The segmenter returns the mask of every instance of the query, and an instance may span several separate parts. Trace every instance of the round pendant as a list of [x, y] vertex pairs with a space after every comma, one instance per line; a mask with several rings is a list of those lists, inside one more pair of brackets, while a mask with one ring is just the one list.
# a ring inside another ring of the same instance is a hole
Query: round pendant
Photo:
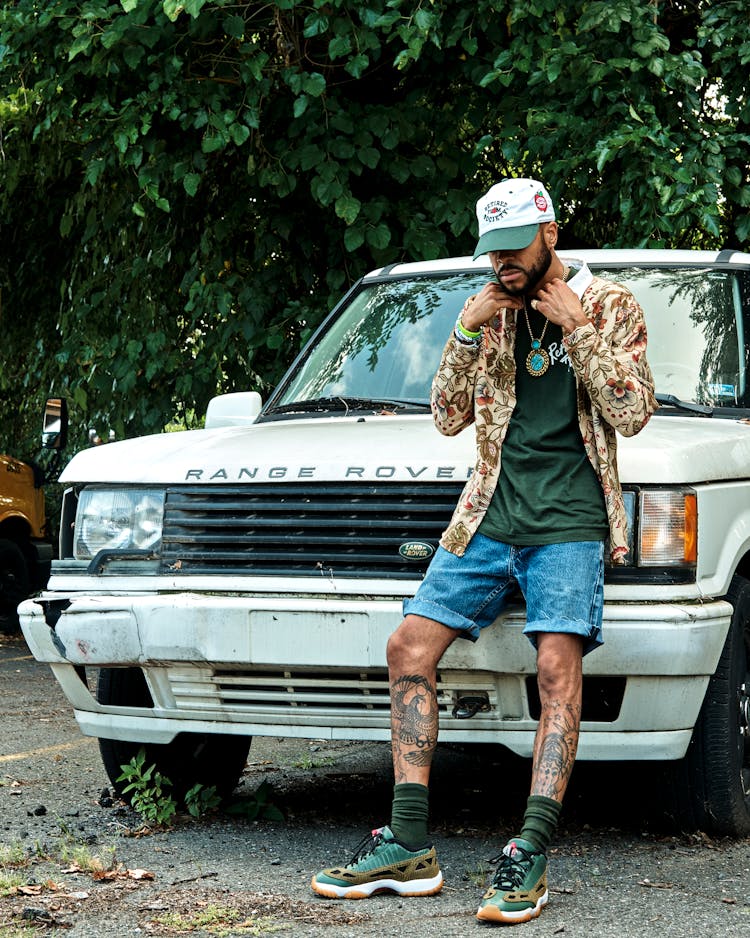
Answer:
[[526, 365], [528, 373], [535, 377], [539, 377], [546, 373], [550, 364], [550, 358], [548, 352], [544, 349], [540, 347], [534, 347], [529, 353], [526, 358]]

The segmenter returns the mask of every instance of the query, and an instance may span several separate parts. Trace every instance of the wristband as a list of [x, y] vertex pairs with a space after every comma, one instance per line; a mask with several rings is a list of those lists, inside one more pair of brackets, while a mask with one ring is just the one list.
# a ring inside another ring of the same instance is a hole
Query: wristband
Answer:
[[480, 347], [480, 336], [473, 338], [469, 338], [459, 329], [458, 325], [455, 325], [453, 333], [453, 337], [457, 343], [466, 348], [470, 348], [475, 350]]
[[461, 322], [460, 314], [455, 325], [453, 334], [456, 341], [461, 345], [468, 348], [478, 349], [481, 341], [481, 332], [471, 332], [465, 329]]
[[481, 330], [474, 332], [466, 329], [461, 320], [461, 316], [460, 314], [456, 322], [456, 329], [466, 338], [472, 340], [478, 340], [481, 336]]

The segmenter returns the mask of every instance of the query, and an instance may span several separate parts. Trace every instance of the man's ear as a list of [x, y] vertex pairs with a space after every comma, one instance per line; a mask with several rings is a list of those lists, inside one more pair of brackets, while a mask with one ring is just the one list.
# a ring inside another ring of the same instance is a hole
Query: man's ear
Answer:
[[544, 237], [546, 245], [551, 248], [556, 245], [558, 237], [558, 227], [556, 221], [551, 221], [545, 224]]

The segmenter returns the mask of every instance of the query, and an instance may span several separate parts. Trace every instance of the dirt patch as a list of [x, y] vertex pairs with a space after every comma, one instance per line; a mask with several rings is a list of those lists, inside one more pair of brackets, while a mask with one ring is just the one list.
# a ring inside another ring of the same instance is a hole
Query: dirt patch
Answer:
[[[264, 934], [307, 925], [329, 928], [364, 924], [371, 919], [364, 909], [356, 910], [348, 904], [290, 900], [287, 896], [253, 892], [229, 894], [225, 889], [192, 888], [179, 890], [145, 890], [133, 883], [110, 884], [89, 890], [81, 888], [69, 892], [64, 885], [49, 881], [34, 887], [25, 887], [25, 893], [1, 903], [0, 928], [26, 927], [70, 929], [83, 917], [97, 921], [118, 916], [118, 906], [127, 905], [127, 918], [132, 921], [132, 908], [137, 918], [138, 926], [144, 933], [156, 935], [176, 935], [202, 933], [213, 935]], [[139, 894], [134, 904], [132, 894], [137, 890]]]

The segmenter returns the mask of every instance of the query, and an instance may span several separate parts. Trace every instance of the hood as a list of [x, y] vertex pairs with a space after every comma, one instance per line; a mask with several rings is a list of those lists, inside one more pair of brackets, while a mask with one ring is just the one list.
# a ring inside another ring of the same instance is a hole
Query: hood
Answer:
[[201, 483], [220, 483], [356, 479], [406, 481], [412, 480], [466, 479], [474, 463], [474, 435], [468, 432], [452, 439], [440, 437], [429, 415], [408, 416], [363, 416], [295, 419], [237, 427], [163, 434], [114, 443], [82, 451], [74, 457], [61, 476], [60, 482]]
[[750, 424], [736, 419], [655, 415], [637, 437], [624, 439], [618, 436], [618, 464], [621, 481], [625, 483], [642, 484], [698, 483], [713, 481], [743, 479], [750, 476]]
[[[362, 480], [424, 481], [466, 480], [475, 462], [474, 434], [469, 429], [455, 437], [443, 437], [437, 432], [429, 415], [408, 416], [367, 416], [306, 418], [219, 429], [168, 433], [107, 444], [82, 451], [70, 461], [59, 480], [64, 483], [203, 484], [313, 480], [321, 481]], [[636, 438], [618, 438], [618, 461], [622, 483], [659, 484], [691, 483], [742, 478], [750, 475], [750, 426], [737, 420], [656, 416]]]

